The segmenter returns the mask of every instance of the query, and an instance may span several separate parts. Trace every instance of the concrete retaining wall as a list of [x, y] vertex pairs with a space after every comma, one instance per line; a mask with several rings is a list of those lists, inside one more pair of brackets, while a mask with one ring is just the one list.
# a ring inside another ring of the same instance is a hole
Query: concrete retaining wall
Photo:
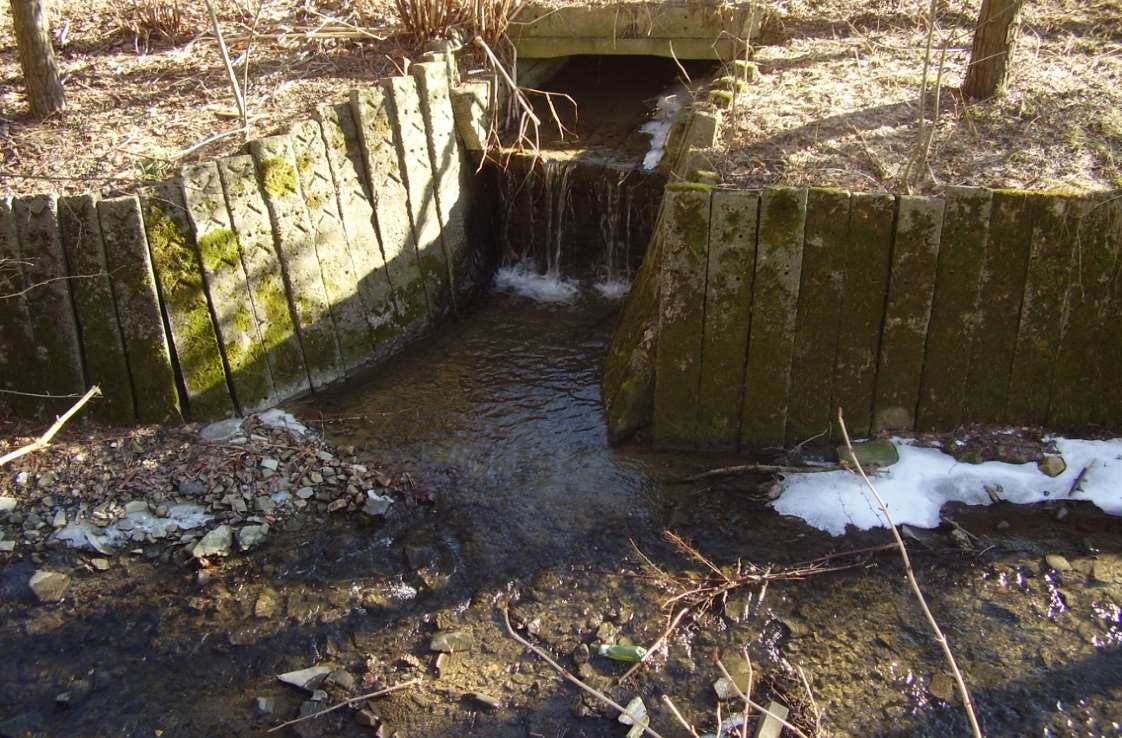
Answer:
[[[485, 111], [469, 107], [458, 117], [451, 102], [469, 91], [453, 89], [454, 68], [446, 55], [433, 54], [407, 76], [386, 79], [351, 94], [349, 103], [321, 108], [283, 134], [249, 142], [245, 154], [187, 167], [174, 180], [143, 188], [141, 195], [100, 199], [94, 194], [60, 199], [47, 195], [0, 199], [0, 331], [0, 403], [25, 416], [49, 416], [62, 411], [91, 384], [99, 384], [105, 395], [91, 406], [97, 417], [113, 423], [207, 420], [253, 411], [304, 391], [319, 389], [397, 348], [446, 315], [482, 280], [473, 241], [469, 210], [477, 180], [458, 131], [472, 131]], [[487, 100], [486, 93], [473, 88], [473, 99]]]
[[656, 234], [622, 315], [605, 367], [604, 390], [610, 434], [616, 441], [646, 427], [655, 445], [665, 448], [732, 451], [792, 445], [829, 429], [837, 407], [843, 407], [850, 431], [858, 435], [887, 430], [946, 430], [970, 422], [1041, 425], [1058, 431], [1087, 433], [1122, 429], [1122, 383], [1118, 378], [1122, 336], [1122, 198], [1109, 194], [1078, 196], [951, 187], [942, 198], [847, 193], [839, 190], [773, 187], [757, 192], [718, 189], [690, 182], [668, 186]]

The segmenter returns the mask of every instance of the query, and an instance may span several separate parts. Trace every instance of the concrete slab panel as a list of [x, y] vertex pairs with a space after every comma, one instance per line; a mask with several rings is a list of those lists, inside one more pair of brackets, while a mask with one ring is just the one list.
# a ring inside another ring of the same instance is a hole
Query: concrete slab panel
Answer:
[[89, 404], [91, 414], [104, 422], [117, 425], [126, 425], [136, 421], [136, 413], [123, 337], [119, 322], [102, 241], [95, 196], [86, 194], [60, 198], [58, 207], [60, 237], [71, 273], [77, 277], [71, 281], [70, 288], [78, 323], [87, 381], [101, 388], [101, 396]]
[[187, 212], [195, 234], [205, 281], [217, 322], [217, 331], [230, 373], [230, 380], [238, 406], [246, 414], [268, 406], [280, 398], [276, 396], [267, 357], [267, 348], [261, 330], [266, 322], [259, 319], [256, 313], [256, 303], [244, 268], [241, 244], [226, 203], [218, 167], [213, 161], [185, 168], [182, 172]]
[[758, 241], [753, 292], [751, 326], [741, 419], [740, 449], [752, 449], [767, 446], [781, 446], [785, 441], [789, 391], [801, 273], [808, 193], [805, 188], [768, 187], [761, 194]]
[[180, 421], [182, 417], [179, 395], [154, 274], [145, 234], [140, 202], [134, 195], [98, 201], [97, 208], [105, 253], [126, 350], [138, 418], [142, 423], [161, 423]]

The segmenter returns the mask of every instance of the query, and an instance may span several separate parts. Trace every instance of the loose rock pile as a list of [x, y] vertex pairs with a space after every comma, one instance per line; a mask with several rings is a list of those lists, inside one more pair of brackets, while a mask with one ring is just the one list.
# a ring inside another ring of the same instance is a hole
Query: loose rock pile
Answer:
[[[48, 551], [71, 547], [102, 555], [91, 565], [98, 570], [108, 567], [108, 556], [125, 551], [183, 560], [220, 557], [259, 546], [278, 525], [296, 517], [350, 513], [372, 518], [383, 517], [405, 484], [378, 469], [354, 462], [354, 448], [337, 448], [287, 414], [276, 410], [258, 416], [201, 427], [73, 430], [42, 452], [26, 456], [0, 472], [0, 560], [28, 557], [40, 562]], [[30, 439], [16, 437], [6, 444], [13, 449]]]

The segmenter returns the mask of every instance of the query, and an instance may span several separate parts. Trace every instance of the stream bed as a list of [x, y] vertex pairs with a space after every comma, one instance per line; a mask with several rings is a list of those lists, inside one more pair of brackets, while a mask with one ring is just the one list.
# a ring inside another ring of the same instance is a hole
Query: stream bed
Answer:
[[[667, 694], [703, 734], [716, 728], [714, 652], [729, 660], [747, 646], [756, 671], [756, 700], [780, 699], [792, 708], [792, 720], [809, 732], [819, 710], [822, 736], [947, 736], [969, 732], [940, 654], [893, 555], [867, 556], [855, 568], [743, 590], [675, 632], [668, 649], [623, 687], [614, 681], [629, 666], [585, 653], [596, 640], [651, 645], [666, 627], [668, 590], [645, 568], [637, 550], [668, 573], [700, 569], [662, 536], [673, 530], [722, 568], [742, 561], [781, 565], [888, 542], [884, 529], [832, 537], [774, 512], [756, 490], [763, 479], [677, 485], [671, 481], [728, 460], [652, 454], [640, 448], [608, 448], [600, 407], [599, 366], [619, 308], [586, 285], [571, 302], [540, 303], [507, 292], [485, 295], [461, 317], [383, 365], [290, 408], [305, 424], [364, 459], [407, 474], [420, 506], [396, 506], [384, 522], [326, 517], [282, 530], [257, 552], [221, 564], [211, 582], [201, 585], [193, 569], [139, 558], [115, 568], [58, 608], [40, 608], [16, 593], [33, 566], [20, 563], [0, 570], [1, 716], [9, 733], [78, 736], [249, 736], [296, 716], [308, 693], [277, 682], [276, 674], [323, 663], [346, 672], [354, 683], [326, 687], [330, 701], [419, 678], [421, 683], [369, 703], [377, 727], [360, 725], [350, 708], [282, 730], [275, 735], [564, 737], [623, 736], [628, 730], [506, 634], [500, 605], [567, 668], [624, 703], [640, 694], [665, 738], [687, 735], [659, 700]], [[1070, 505], [1061, 523], [1051, 504], [945, 509], [975, 540], [965, 547], [944, 529], [926, 532], [910, 543], [920, 582], [969, 679], [987, 736], [1122, 736], [1122, 523], [1086, 503]], [[436, 633], [455, 634], [456, 651], [440, 657], [429, 647]], [[257, 697], [272, 702], [262, 715]]]

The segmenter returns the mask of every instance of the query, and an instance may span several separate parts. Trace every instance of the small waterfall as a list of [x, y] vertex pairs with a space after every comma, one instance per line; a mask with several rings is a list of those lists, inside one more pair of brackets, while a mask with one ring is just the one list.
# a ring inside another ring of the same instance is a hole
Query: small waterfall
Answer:
[[624, 167], [589, 156], [539, 158], [513, 157], [501, 179], [503, 268], [496, 283], [540, 300], [540, 294], [528, 294], [523, 281], [535, 275], [549, 283], [546, 293], [553, 294], [554, 287], [567, 296], [582, 279], [604, 298], [617, 299], [627, 294], [631, 278], [649, 240], [664, 180], [661, 176], [633, 167]]

